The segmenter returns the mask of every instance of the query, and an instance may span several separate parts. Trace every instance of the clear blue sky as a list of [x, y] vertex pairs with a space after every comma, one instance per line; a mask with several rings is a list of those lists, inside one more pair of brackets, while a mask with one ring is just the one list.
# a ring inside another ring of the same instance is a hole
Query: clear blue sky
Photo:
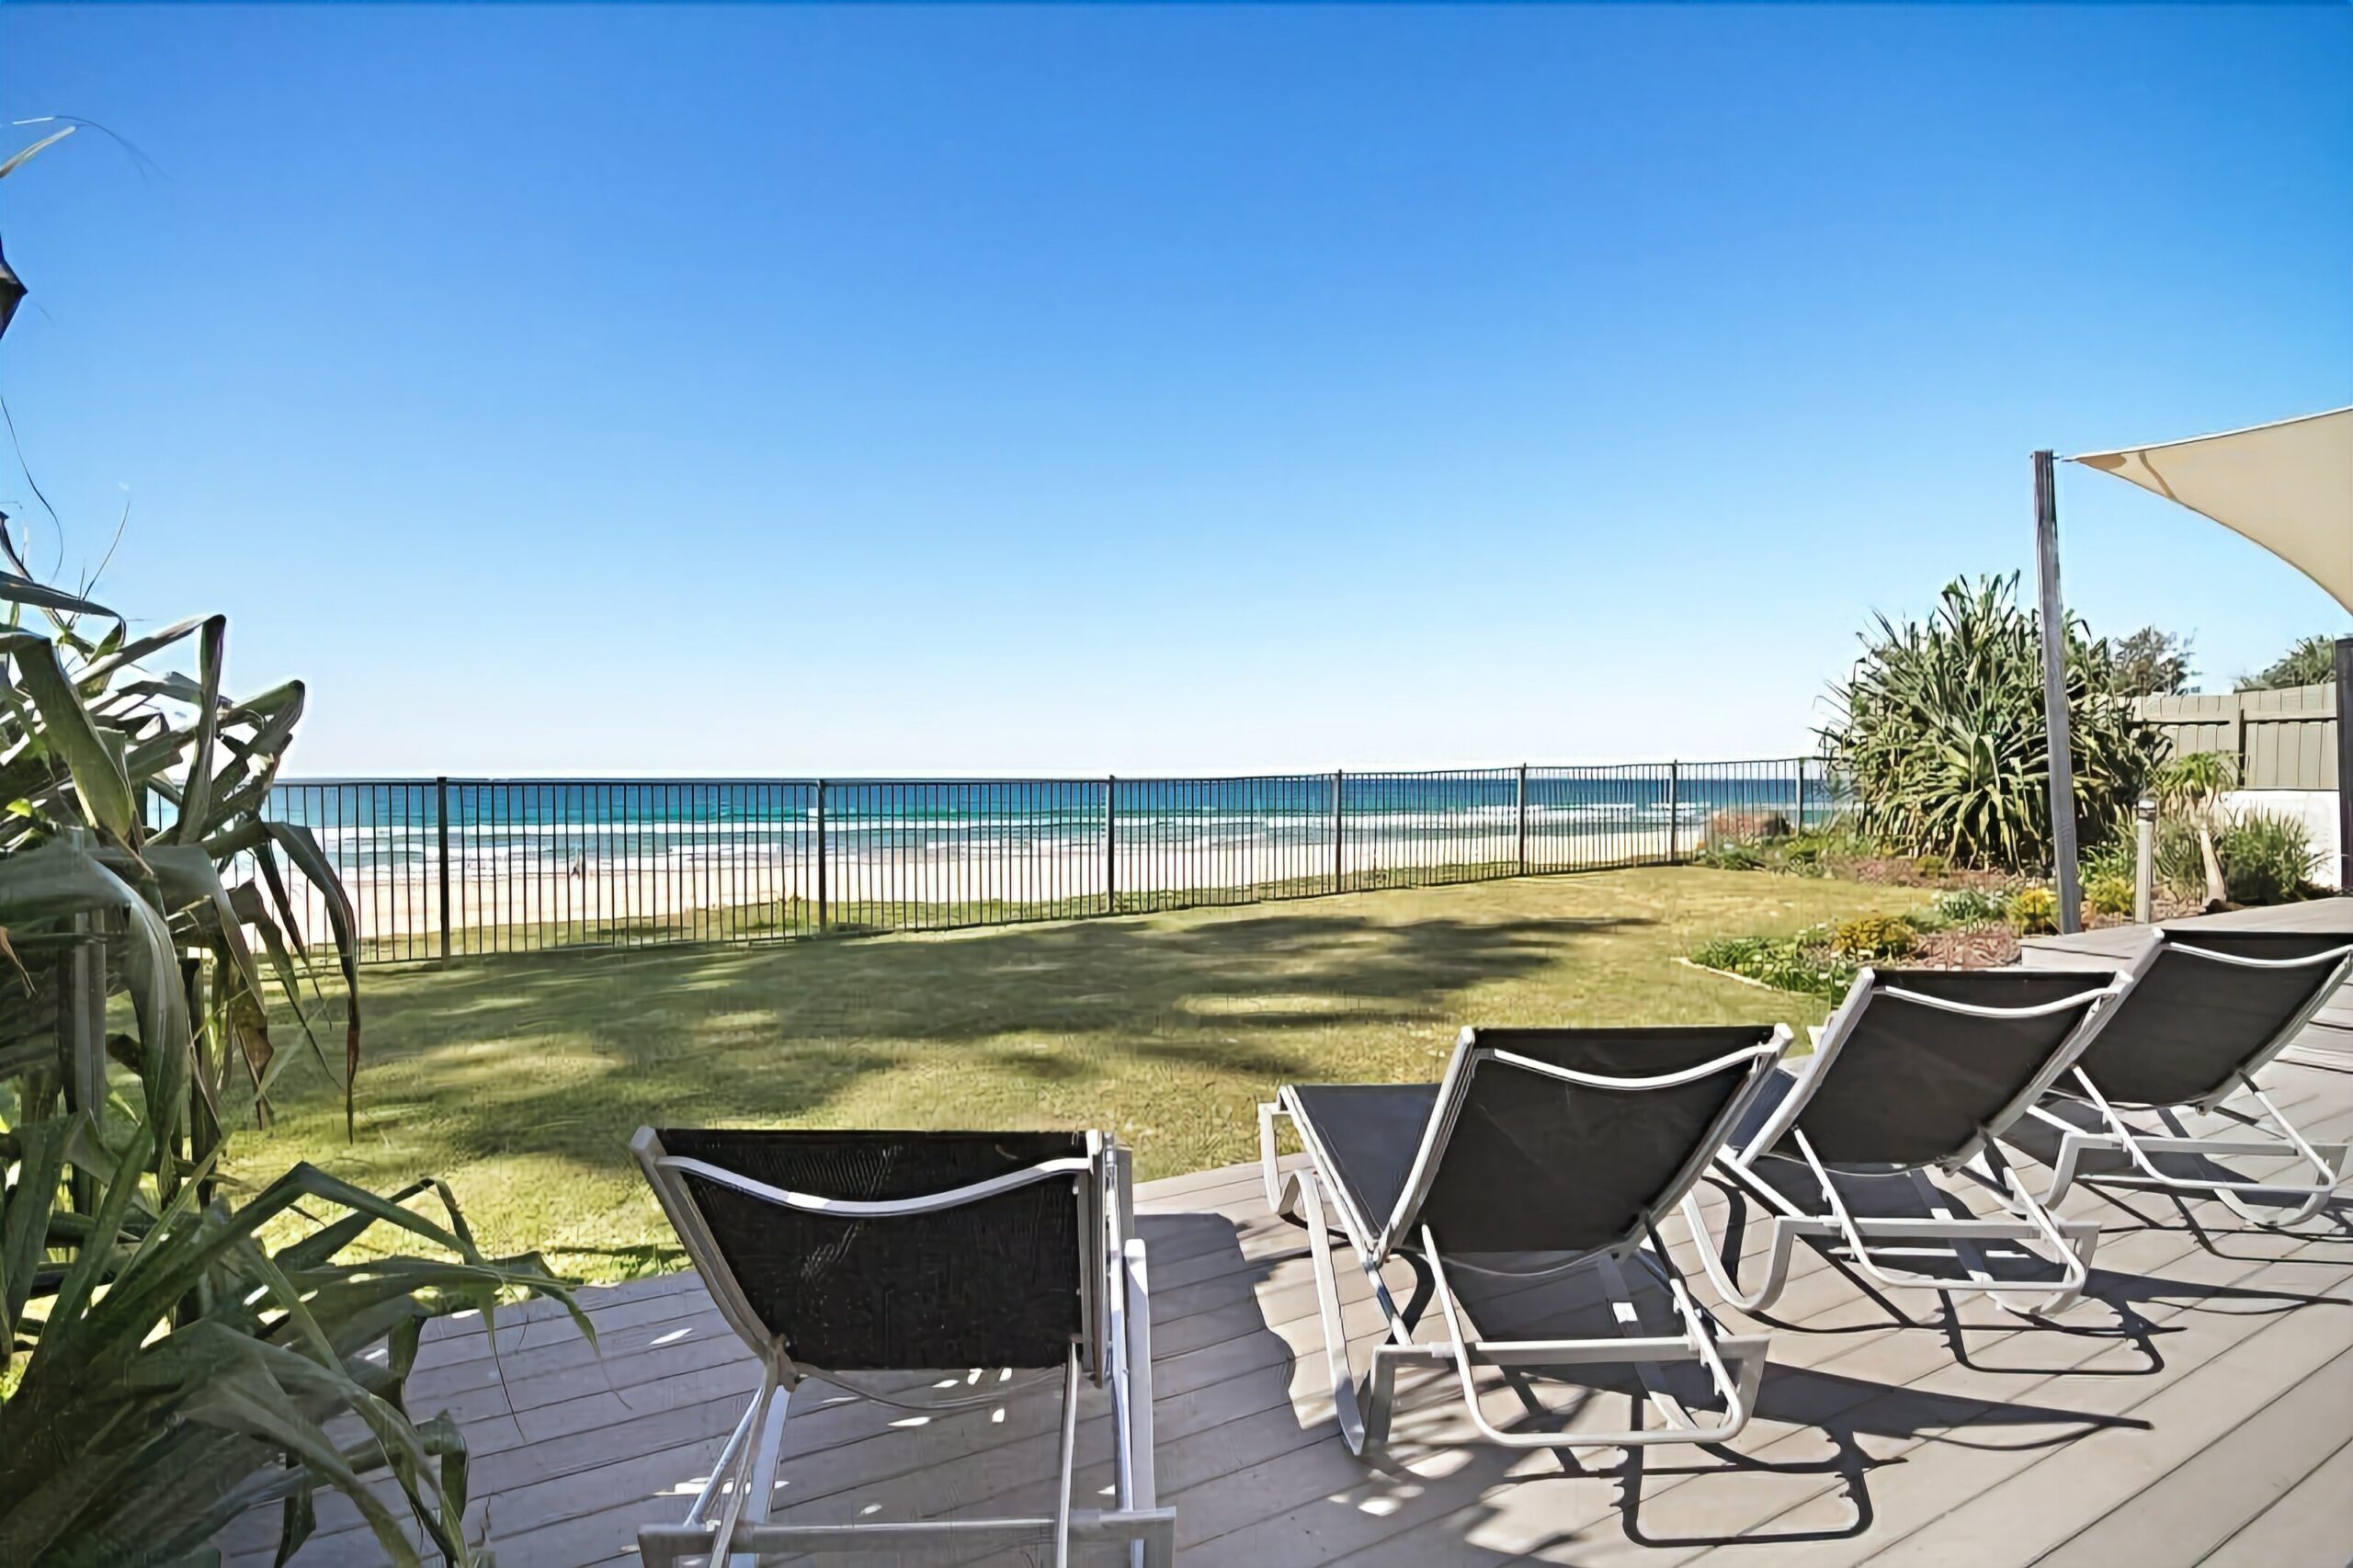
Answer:
[[[0, 111], [100, 120], [153, 162], [83, 133], [0, 186], [0, 233], [35, 293], [0, 351], [0, 377], [34, 474], [65, 517], [64, 571], [96, 563], [128, 498], [131, 525], [100, 596], [143, 621], [228, 610], [236, 685], [304, 676], [313, 698], [297, 770], [421, 773], [1174, 770], [1765, 755], [1799, 748], [1871, 609], [1919, 613], [1948, 576], [2029, 564], [2029, 454], [2165, 439], [2353, 403], [2353, 10], [2329, 8], [1050, 8], [24, 7], [0, 8]], [[2255, 546], [2100, 475], [2062, 475], [2069, 598], [2107, 633], [2151, 621], [2192, 632], [2215, 685], [2347, 618]], [[60, 548], [11, 464], [0, 503]]]

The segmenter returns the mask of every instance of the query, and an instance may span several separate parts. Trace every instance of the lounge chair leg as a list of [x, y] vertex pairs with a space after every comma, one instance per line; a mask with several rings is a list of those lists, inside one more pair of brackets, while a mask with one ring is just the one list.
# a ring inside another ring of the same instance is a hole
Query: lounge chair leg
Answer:
[[1054, 1534], [1053, 1568], [1068, 1568], [1080, 1373], [1078, 1341], [1072, 1340], [1064, 1369], [1063, 1412], [1061, 1428], [1060, 1470]]
[[[2052, 1182], [2042, 1202], [2055, 1206], [2074, 1181], [2084, 1180], [2214, 1197], [2243, 1220], [2264, 1229], [2286, 1229], [2313, 1216], [2333, 1198], [2353, 1144], [2313, 1144], [2245, 1073], [2240, 1080], [2283, 1138], [2286, 1146], [2224, 1138], [2143, 1135], [2134, 1130], [2079, 1068], [2075, 1075], [2086, 1100], [2101, 1114], [2104, 1132], [2086, 1132], [2038, 1108], [2034, 1115], [2065, 1130]], [[2167, 1176], [2154, 1165], [2155, 1154], [2260, 1155], [2293, 1152], [2314, 1179], [2302, 1181], [2213, 1180]], [[2119, 1153], [2130, 1161], [2134, 1172], [2080, 1177], [2077, 1171], [2081, 1154], [2091, 1150]], [[2255, 1208], [2243, 1194], [2269, 1193], [2303, 1200], [2285, 1214]], [[2178, 1121], [2168, 1121], [2177, 1132], [2182, 1131]]]
[[[2077, 1299], [2088, 1278], [2088, 1245], [2062, 1233], [2056, 1223], [2002, 1163], [1990, 1135], [1981, 1142], [1981, 1153], [1990, 1170], [1998, 1167], [2010, 1206], [2032, 1230], [2030, 1237], [2001, 1236], [1994, 1221], [1856, 1221], [1803, 1131], [1792, 1130], [1791, 1138], [1813, 1173], [1852, 1266], [1885, 1289], [1911, 1288], [1984, 1294], [2007, 1308], [2010, 1297], [2046, 1291], [2028, 1315], [2057, 1310]], [[2062, 1275], [2056, 1284], [1995, 1282], [1983, 1267], [1973, 1267], [1968, 1281], [1888, 1270], [1875, 1259], [1865, 1238], [1866, 1232], [1886, 1238], [1933, 1238], [1949, 1241], [1957, 1250], [1978, 1239], [2040, 1240], [2052, 1248]]]
[[1262, 1183], [1269, 1210], [1283, 1218], [1292, 1217], [1284, 1206], [1279, 1183], [1279, 1159], [1274, 1122], [1276, 1116], [1286, 1114], [1278, 1103], [1261, 1102], [1257, 1107]]
[[1367, 1447], [1376, 1447], [1385, 1444], [1390, 1435], [1394, 1403], [1396, 1358], [1383, 1354], [1384, 1346], [1376, 1346], [1372, 1352], [1372, 1366], [1369, 1370], [1366, 1389], [1361, 1400]]
[[[2095, 1221], [2062, 1220], [2051, 1211], [2048, 1203], [2037, 1199], [1990, 1137], [1981, 1149], [1981, 1159], [1988, 1174], [1995, 1177], [2005, 1208], [2035, 1225], [2056, 1254], [2063, 1271], [2061, 1286], [2029, 1309], [2011, 1308], [2026, 1315], [2054, 1315], [2069, 1309], [2079, 1301], [2089, 1278], [2090, 1267], [2100, 1232]], [[2003, 1293], [1986, 1291], [1998, 1304], [2009, 1305]]]
[[2037, 1108], [2033, 1114], [2063, 1128], [2052, 1180], [2043, 1200], [2047, 1207], [2055, 1209], [2063, 1199], [2075, 1181], [2081, 1160], [2090, 1142], [2081, 1131]]
[[[1486, 1441], [1510, 1449], [1630, 1448], [1668, 1443], [1711, 1445], [1731, 1441], [1745, 1428], [1753, 1408], [1768, 1346], [1760, 1337], [1721, 1341], [1662, 1251], [1654, 1262], [1654, 1270], [1669, 1289], [1684, 1333], [1679, 1339], [1571, 1340], [1504, 1344], [1474, 1341], [1466, 1336], [1435, 1240], [1425, 1226], [1422, 1244], [1432, 1270], [1449, 1338], [1442, 1349], [1454, 1368], [1465, 1415]], [[1654, 1365], [1667, 1360], [1699, 1362], [1727, 1407], [1720, 1423], [1704, 1428], [1689, 1422], [1677, 1403], [1654, 1392], [1652, 1401], [1671, 1422], [1666, 1427], [1562, 1435], [1504, 1432], [1489, 1423], [1481, 1410], [1472, 1371], [1474, 1360], [1495, 1365], [1560, 1366], [1600, 1362], [1636, 1366], [1649, 1389]], [[1626, 1300], [1622, 1278], [1614, 1274], [1614, 1259], [1601, 1258], [1620, 1301]], [[1621, 1312], [1620, 1334], [1635, 1325]], [[1740, 1363], [1740, 1374], [1732, 1373], [1727, 1360]]]
[[[1770, 1211], [1760, 1196], [1756, 1205], [1768, 1226], [1766, 1273], [1763, 1283], [1753, 1291], [1743, 1289], [1738, 1280], [1739, 1260], [1727, 1255], [1706, 1222], [1696, 1185], [1682, 1199], [1681, 1210], [1711, 1285], [1730, 1304], [1752, 1313], [1770, 1306], [1785, 1288], [1795, 1238], [1782, 1217]], [[1750, 1201], [1747, 1187], [1754, 1178], [1720, 1158], [1715, 1168], [1732, 1178], [1736, 1188], [1733, 1201]]]
[[761, 1413], [761, 1402], [756, 1394], [746, 1405], [744, 1413], [714, 1461], [710, 1475], [699, 1491], [684, 1521], [688, 1528], [707, 1523], [711, 1506], [722, 1494], [728, 1477], [738, 1468], [745, 1445], [751, 1440]]
[[765, 1360], [763, 1385], [746, 1419], [746, 1440], [740, 1447], [729, 1501], [712, 1541], [709, 1559], [713, 1568], [756, 1568], [756, 1557], [730, 1552], [736, 1532], [744, 1523], [760, 1524], [767, 1519], [791, 1392], [783, 1383], [780, 1357], [773, 1351]]
[[1312, 1264], [1316, 1284], [1329, 1378], [1336, 1421], [1352, 1454], [1362, 1455], [1368, 1440], [1362, 1399], [1348, 1359], [1345, 1324], [1340, 1308], [1330, 1239], [1314, 1173], [1305, 1171], [1291, 1173], [1277, 1212], [1298, 1211], [1310, 1238]]

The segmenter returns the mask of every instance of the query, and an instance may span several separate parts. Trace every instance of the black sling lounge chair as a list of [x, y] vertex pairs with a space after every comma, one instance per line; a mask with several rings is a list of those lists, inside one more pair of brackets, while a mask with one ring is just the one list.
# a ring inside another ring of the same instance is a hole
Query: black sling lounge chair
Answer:
[[[1711, 1278], [1725, 1298], [1751, 1312], [1770, 1305], [1785, 1286], [1794, 1241], [1815, 1238], [1843, 1250], [1845, 1261], [1881, 1287], [1982, 1292], [2008, 1306], [2019, 1295], [2040, 1298], [2024, 1312], [2063, 1311], [2082, 1291], [2098, 1230], [2094, 1222], [2056, 1221], [2004, 1162], [1992, 1139], [2030, 1108], [2074, 1060], [2125, 980], [2110, 971], [1863, 970], [1796, 1070], [1782, 1069], [1716, 1160], [1716, 1173], [1769, 1219], [1764, 1281], [1752, 1290], [1738, 1284], [1739, 1257], [1714, 1240], [1695, 1193], [1683, 1208]], [[1903, 1181], [1933, 1212], [1927, 1217], [1855, 1215], [1839, 1179]], [[1980, 1218], [1928, 1179], [1930, 1169], [1953, 1170], [1978, 1163], [2009, 1214]], [[2056, 1266], [2058, 1278], [1998, 1277], [1985, 1267], [1984, 1244]], [[1966, 1276], [1918, 1272], [1909, 1265], [1925, 1255], [1959, 1256]]]
[[[2036, 1108], [2034, 1118], [2060, 1133], [2046, 1204], [2056, 1204], [2078, 1179], [2212, 1195], [2252, 1221], [2284, 1226], [2309, 1218], [2327, 1201], [2344, 1174], [2347, 1144], [2311, 1144], [2255, 1084], [2253, 1077], [2295, 1038], [2353, 970], [2353, 933], [2159, 929], [2130, 970], [2131, 988], [2056, 1089], [2056, 1103]], [[2176, 1107], [2208, 1112], [2244, 1085], [2285, 1139], [2189, 1138], [2174, 1119], [2171, 1136], [2148, 1134], [2126, 1122], [2124, 1109], [2174, 1118]], [[2300, 1179], [2256, 1180], [2171, 1174], [2158, 1168], [2156, 1156], [2262, 1158], [2293, 1153], [2305, 1169]], [[2302, 1201], [2285, 1215], [2257, 1213], [2240, 1196], [2259, 1191]], [[2122, 1153], [2130, 1163], [2125, 1171], [2090, 1175], [2080, 1169], [2085, 1153]], [[2097, 1118], [2096, 1130], [2063, 1114], [2069, 1109]]]
[[[1738, 1434], [1751, 1414], [1768, 1346], [1764, 1337], [1727, 1338], [1691, 1298], [1654, 1227], [1699, 1175], [1790, 1040], [1786, 1028], [1768, 1026], [1644, 1029], [1469, 1029], [1462, 1032], [1441, 1084], [1397, 1085], [1286, 1085], [1259, 1111], [1263, 1169], [1269, 1207], [1308, 1231], [1338, 1426], [1354, 1453], [1386, 1440], [1399, 1366], [1452, 1367], [1469, 1417], [1484, 1441], [1522, 1449], [1722, 1442]], [[1505, 1432], [1482, 1415], [1472, 1369], [1483, 1364], [1505, 1369], [1633, 1365], [1667, 1425], [1620, 1432]], [[1492, 1278], [1539, 1279], [1595, 1264], [1616, 1308], [1620, 1334], [1606, 1338], [1495, 1341], [1471, 1336], [1449, 1276], [1449, 1265]], [[1361, 1383], [1350, 1368], [1328, 1221], [1355, 1253], [1388, 1329]], [[1637, 1258], [1667, 1290], [1683, 1331], [1675, 1337], [1638, 1337], [1620, 1262]], [[1702, 1426], [1654, 1381], [1654, 1368], [1696, 1361], [1724, 1405], [1721, 1417]], [[1380, 1271], [1392, 1256], [1411, 1262], [1421, 1287], [1401, 1311]], [[1308, 1156], [1302, 1168], [1279, 1169], [1275, 1121], [1290, 1120]], [[1416, 1340], [1421, 1307], [1434, 1295], [1443, 1313], [1444, 1339]]]
[[[762, 1361], [765, 1379], [683, 1524], [642, 1528], [640, 1552], [647, 1564], [668, 1565], [684, 1557], [747, 1564], [779, 1553], [834, 1551], [992, 1550], [1051, 1544], [1052, 1563], [1067, 1563], [1072, 1541], [1126, 1541], [1133, 1568], [1163, 1568], [1173, 1557], [1173, 1512], [1154, 1507], [1146, 1258], [1134, 1224], [1129, 1153], [1102, 1133], [645, 1130], [631, 1145], [721, 1312]], [[804, 1380], [817, 1379], [858, 1395], [935, 1411], [1003, 1401], [1005, 1370], [1063, 1376], [1059, 1504], [1052, 1517], [804, 1524], [771, 1523], [768, 1508], [790, 1396]], [[1108, 1387], [1113, 1408], [1117, 1510], [1074, 1510], [1071, 1494], [1080, 1381]], [[1000, 1377], [939, 1398], [862, 1388], [857, 1374], [998, 1369]]]

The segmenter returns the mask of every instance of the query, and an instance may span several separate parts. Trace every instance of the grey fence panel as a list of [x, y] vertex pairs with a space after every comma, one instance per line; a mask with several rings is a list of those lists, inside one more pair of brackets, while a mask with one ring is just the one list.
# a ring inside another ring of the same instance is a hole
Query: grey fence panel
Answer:
[[[343, 886], [362, 961], [391, 962], [563, 949], [742, 941], [835, 933], [948, 929], [1668, 862], [1690, 858], [1713, 838], [1819, 825], [1841, 810], [1841, 797], [1817, 761], [1785, 760], [1136, 778], [692, 780], [316, 779], [278, 785], [271, 812], [312, 838]], [[296, 937], [313, 944], [333, 935], [333, 911], [290, 856], [241, 857], [231, 880], [278, 881]]]
[[2135, 712], [2159, 729], [2170, 756], [2215, 751], [2231, 758], [2238, 766], [2244, 789], [2323, 790], [2337, 788], [2336, 688], [2332, 682], [2274, 690], [2156, 696], [2136, 700]]

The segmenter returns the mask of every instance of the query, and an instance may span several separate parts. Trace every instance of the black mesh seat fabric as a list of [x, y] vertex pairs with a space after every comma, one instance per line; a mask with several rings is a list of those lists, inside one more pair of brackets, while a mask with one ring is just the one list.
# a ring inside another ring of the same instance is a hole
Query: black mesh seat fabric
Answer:
[[[1995, 1119], [2032, 1083], [2096, 1004], [2097, 993], [2116, 977], [2104, 971], [1886, 970], [1878, 971], [1868, 1003], [1836, 1055], [1827, 1062], [1794, 1124], [1826, 1165], [1922, 1166], [1963, 1157]], [[2081, 1005], [2030, 1018], [1994, 1018], [1948, 1012], [1886, 994], [1892, 988], [1972, 1006], [2019, 1009], [2084, 995]], [[1774, 1153], [1798, 1154], [1793, 1138], [1784, 1135]]]
[[[1644, 1221], [1680, 1195], [1674, 1183], [1722, 1141], [1722, 1124], [1748, 1079], [1746, 1062], [1675, 1087], [1643, 1090], [1600, 1089], [1570, 1085], [1488, 1059], [1473, 1074], [1429, 1191], [1411, 1223], [1427, 1223], [1441, 1248], [1462, 1253], [1564, 1253], [1592, 1251], [1640, 1239]], [[1575, 1072], [1622, 1078], [1667, 1075], [1765, 1043], [1775, 1033], [1771, 1025], [1631, 1029], [1480, 1029], [1476, 1042]]]
[[[1064, 1364], [1072, 1339], [1081, 1332], [1082, 1253], [1075, 1177], [1056, 1177], [938, 1213], [857, 1218], [808, 1213], [763, 1201], [688, 1172], [684, 1184], [754, 1311], [796, 1362], [810, 1369], [838, 1371], [974, 1367], [1054, 1368]], [[1086, 1136], [1077, 1133], [665, 1130], [657, 1133], [667, 1154], [700, 1161], [785, 1190], [843, 1200], [897, 1200], [932, 1195], [1087, 1152]]]
[[2236, 1071], [2278, 1037], [2333, 976], [2336, 965], [2319, 962], [2292, 969], [2252, 969], [2204, 958], [2191, 949], [2272, 961], [2313, 958], [2353, 943], [2353, 933], [2200, 930], [2168, 933], [2163, 946], [2077, 1063], [2104, 1096], [2115, 1102], [2150, 1107], [2199, 1103], [2234, 1085]]
[[[1712, 1143], [1713, 1131], [1742, 1089], [1746, 1070], [1736, 1066], [1688, 1085], [1651, 1091], [1599, 1089], [1570, 1085], [1479, 1056], [1419, 1210], [1405, 1216], [1396, 1244], [1411, 1245], [1414, 1227], [1427, 1222], [1444, 1249], [1464, 1253], [1569, 1253], [1608, 1247], [1639, 1236], [1642, 1221], [1675, 1197], [1671, 1185]], [[1441, 1085], [1297, 1085], [1289, 1092], [1327, 1158], [1325, 1172], [1375, 1237], [1396, 1211], [1441, 1094]], [[1630, 1078], [1665, 1075], [1761, 1044], [1773, 1034], [1770, 1026], [1650, 1029], [1482, 1029], [1475, 1043], [1586, 1074]]]
[[1403, 1193], [1441, 1088], [1438, 1085], [1296, 1085], [1290, 1092], [1328, 1160], [1324, 1172], [1353, 1209], [1367, 1237], [1378, 1237]]

